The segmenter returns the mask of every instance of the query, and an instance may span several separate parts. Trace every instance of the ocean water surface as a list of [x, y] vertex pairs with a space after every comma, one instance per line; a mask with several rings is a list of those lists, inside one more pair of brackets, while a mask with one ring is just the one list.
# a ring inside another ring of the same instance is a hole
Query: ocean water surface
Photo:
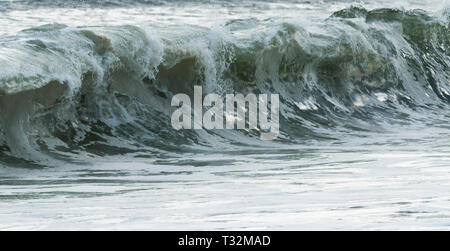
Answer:
[[[101, 1], [0, 0], [0, 230], [450, 230], [450, 35], [449, 28], [450, 8], [448, 0], [357, 1], [343, 0], [188, 1], [148, 0]], [[280, 134], [275, 141], [261, 141], [257, 130], [174, 130], [171, 125], [171, 98], [178, 93], [192, 94], [195, 85], [201, 85], [205, 93], [274, 93], [280, 95]]]

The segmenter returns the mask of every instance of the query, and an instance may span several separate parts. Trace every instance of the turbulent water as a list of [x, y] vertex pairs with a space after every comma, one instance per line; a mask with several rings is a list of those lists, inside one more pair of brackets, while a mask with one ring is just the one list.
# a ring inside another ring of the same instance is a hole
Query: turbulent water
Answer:
[[[46, 1], [0, 1], [0, 229], [197, 229], [450, 229], [450, 140], [450, 33], [449, 29], [450, 9], [448, 0], [422, 1], [197, 1], [162, 1], [140, 0], [112, 1]], [[280, 93], [280, 135], [276, 141], [261, 141], [256, 130], [173, 130], [170, 122], [172, 97], [178, 93], [192, 94], [194, 85], [201, 85], [205, 93]]]

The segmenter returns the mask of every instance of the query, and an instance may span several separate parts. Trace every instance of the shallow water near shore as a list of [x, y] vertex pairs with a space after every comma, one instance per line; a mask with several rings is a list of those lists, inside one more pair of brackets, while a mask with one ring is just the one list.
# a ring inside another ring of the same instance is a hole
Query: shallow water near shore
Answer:
[[[450, 59], [449, 7], [445, 1], [256, 1], [126, 1], [0, 1], [0, 209], [0, 230], [400, 230], [450, 230], [450, 143], [449, 139]], [[275, 141], [260, 141], [258, 132], [243, 130], [173, 130], [170, 125], [171, 97], [177, 93], [192, 94], [194, 85], [201, 85], [206, 93], [280, 93], [280, 136]]]
[[328, 144], [313, 144], [307, 147], [293, 146], [275, 149], [254, 149], [242, 148], [236, 151], [210, 152], [153, 158], [125, 156], [94, 160], [89, 164], [70, 164], [48, 168], [3, 168], [1, 180], [2, 192], [0, 199], [1, 230], [52, 230], [73, 229], [112, 230], [116, 229], [145, 230], [149, 229], [168, 230], [186, 229], [193, 230], [290, 230], [294, 229], [317, 230], [434, 230], [449, 228], [450, 211], [448, 206], [450, 202], [449, 148], [447, 139], [448, 129], [425, 130], [419, 136], [414, 129], [399, 137], [399, 133], [387, 133], [382, 136], [376, 135], [334, 141]]

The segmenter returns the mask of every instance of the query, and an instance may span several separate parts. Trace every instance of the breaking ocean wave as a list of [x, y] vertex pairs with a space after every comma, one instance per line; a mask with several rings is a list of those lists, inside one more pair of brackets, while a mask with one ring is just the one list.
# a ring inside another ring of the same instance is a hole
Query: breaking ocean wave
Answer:
[[369, 10], [359, 7], [350, 7], [336, 12], [320, 22], [311, 23], [290, 21], [243, 19], [235, 19], [209, 29], [201, 27], [178, 27], [159, 35], [150, 28], [128, 25], [120, 26], [74, 27], [56, 23], [43, 25], [23, 30], [14, 35], [3, 37], [0, 46], [0, 63], [2, 70], [0, 77], [1, 135], [1, 153], [8, 162], [18, 158], [37, 162], [50, 158], [77, 158], [80, 152], [104, 155], [148, 149], [154, 150], [188, 148], [193, 145], [214, 146], [216, 141], [226, 144], [239, 144], [244, 137], [245, 144], [259, 144], [255, 133], [248, 131], [231, 132], [209, 131], [176, 131], [170, 128], [170, 99], [177, 93], [192, 93], [194, 85], [202, 85], [206, 93], [278, 93], [281, 97], [281, 133], [278, 143], [298, 144], [305, 140], [333, 138], [338, 132], [389, 130], [390, 124], [412, 123], [416, 119], [432, 120], [431, 114], [448, 109], [450, 98], [449, 16], [435, 17], [422, 10], [381, 9]]

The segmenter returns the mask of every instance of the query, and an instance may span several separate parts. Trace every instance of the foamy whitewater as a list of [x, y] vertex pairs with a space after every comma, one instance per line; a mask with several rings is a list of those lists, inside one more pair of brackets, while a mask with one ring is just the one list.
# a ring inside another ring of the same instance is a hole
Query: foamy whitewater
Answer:
[[[312, 0], [235, 1], [205, 0], [127, 0], [123, 1], [1, 0], [0, 5], [0, 230], [357, 230], [450, 230], [450, 33], [449, 28], [450, 8], [448, 0], [392, 0], [388, 1]], [[171, 98], [178, 93], [192, 94], [195, 85], [202, 86], [204, 93], [275, 93], [280, 95], [280, 135], [275, 141], [262, 141], [255, 130], [174, 130], [171, 125]]]

